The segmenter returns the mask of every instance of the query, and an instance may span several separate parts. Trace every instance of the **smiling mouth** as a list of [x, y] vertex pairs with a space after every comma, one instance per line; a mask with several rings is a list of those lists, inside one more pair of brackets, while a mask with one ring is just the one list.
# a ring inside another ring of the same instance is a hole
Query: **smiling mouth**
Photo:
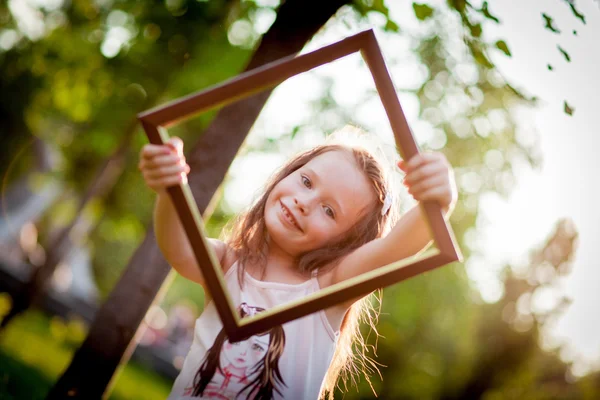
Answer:
[[281, 202], [280, 203], [281, 208], [283, 214], [290, 223], [294, 226], [300, 231], [303, 232], [293, 215], [285, 205]]

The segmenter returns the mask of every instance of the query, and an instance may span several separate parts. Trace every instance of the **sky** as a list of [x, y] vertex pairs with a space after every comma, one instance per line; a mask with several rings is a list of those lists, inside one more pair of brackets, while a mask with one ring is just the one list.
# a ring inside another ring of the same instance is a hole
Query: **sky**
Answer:
[[[565, 1], [549, 1], [540, 9], [540, 2], [520, 2], [517, 8], [513, 2], [494, 2], [492, 10], [502, 18], [502, 25], [489, 29], [488, 34], [508, 41], [513, 58], [494, 57], [494, 62], [512, 84], [540, 98], [542, 104], [528, 115], [538, 132], [543, 159], [541, 171], [521, 170], [518, 184], [507, 202], [488, 197], [482, 209], [491, 223], [484, 231], [482, 240], [485, 255], [499, 262], [524, 260], [528, 249], [543, 243], [559, 218], [571, 218], [579, 234], [579, 241], [571, 274], [564, 281], [561, 289], [573, 302], [551, 332], [556, 341], [567, 341], [569, 350], [562, 354], [565, 359], [584, 359], [574, 367], [582, 371], [586, 369], [586, 363], [600, 367], [600, 271], [598, 243], [600, 236], [600, 211], [595, 203], [600, 197], [597, 173], [600, 169], [600, 162], [596, 153], [600, 146], [596, 117], [600, 106], [600, 80], [596, 78], [600, 64], [600, 3], [592, 1], [577, 1], [577, 6], [586, 17], [585, 25], [573, 16]], [[551, 15], [562, 32], [559, 36], [542, 28], [541, 10]], [[562, 111], [564, 99], [575, 109], [573, 116], [569, 116]], [[568, 51], [572, 61], [568, 64], [557, 49], [557, 44]], [[546, 69], [546, 63], [554, 67], [553, 72]]]
[[[600, 368], [600, 263], [596, 260], [600, 235], [600, 213], [594, 201], [600, 199], [596, 172], [600, 170], [600, 162], [595, 154], [600, 145], [597, 126], [593, 120], [600, 107], [600, 79], [594, 79], [600, 65], [600, 5], [593, 0], [577, 1], [577, 7], [586, 17], [586, 25], [574, 17], [566, 1], [553, 0], [549, 2], [493, 2], [489, 9], [502, 20], [500, 24], [488, 23], [484, 26], [485, 39], [492, 42], [503, 38], [508, 44], [513, 57], [507, 57], [500, 52], [492, 52], [492, 59], [508, 83], [540, 99], [537, 108], [520, 113], [520, 124], [532, 127], [537, 133], [542, 156], [541, 168], [534, 170], [523, 168], [519, 169], [515, 188], [507, 201], [495, 196], [483, 196], [480, 209], [488, 223], [479, 230], [478, 251], [486, 257], [466, 265], [468, 275], [485, 300], [494, 301], [501, 297], [499, 271], [505, 264], [526, 265], [529, 250], [543, 245], [559, 219], [570, 218], [580, 235], [572, 270], [568, 277], [560, 281], [557, 293], [567, 295], [573, 302], [563, 315], [546, 333], [544, 342], [550, 345], [565, 344], [560, 357], [574, 363], [573, 373], [582, 374], [592, 368]], [[323, 92], [314, 75], [326, 76], [333, 80], [332, 95], [343, 106], [351, 106], [360, 100], [361, 92], [373, 85], [367, 70], [359, 67], [358, 56], [352, 56], [290, 79], [275, 90], [249, 136], [250, 143], [262, 136], [277, 138], [311, 115], [310, 102], [318, 101]], [[253, 155], [236, 159], [230, 171], [230, 180], [225, 189], [225, 196], [233, 211], [243, 207], [259, 185], [289, 154]], [[398, 37], [377, 34], [385, 59], [401, 60], [390, 72], [395, 83], [402, 87], [418, 84], [422, 72], [411, 61], [410, 43]], [[363, 25], [330, 24], [304, 49], [305, 53], [381, 23], [375, 15]], [[392, 146], [392, 135], [381, 105], [374, 104], [362, 108], [354, 118], [379, 134], [384, 146]], [[416, 27], [417, 22], [412, 15], [411, 2], [388, 2], [393, 18], [403, 27]], [[413, 95], [400, 92], [399, 98], [412, 129], [419, 132], [419, 104]], [[289, 153], [321, 142], [320, 132], [309, 132], [290, 146]], [[552, 16], [562, 34], [555, 34], [544, 28], [542, 12]], [[272, 21], [272, 14], [254, 21], [264, 31]], [[575, 110], [572, 116], [564, 114], [564, 100]], [[568, 63], [556, 46], [566, 49], [572, 59]], [[553, 70], [549, 71], [546, 64], [552, 64]]]

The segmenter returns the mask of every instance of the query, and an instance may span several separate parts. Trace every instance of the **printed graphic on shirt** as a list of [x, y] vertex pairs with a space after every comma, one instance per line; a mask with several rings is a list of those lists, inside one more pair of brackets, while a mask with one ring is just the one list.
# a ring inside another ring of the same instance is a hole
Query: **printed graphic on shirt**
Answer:
[[[219, 333], [212, 346], [208, 351], [203, 362], [195, 375], [193, 385], [185, 389], [184, 396], [188, 396], [206, 399], [272, 399], [276, 391], [280, 396], [282, 387], [286, 386], [279, 369], [279, 361], [285, 346], [285, 335], [282, 326], [276, 326], [266, 331], [235, 343], [229, 342], [223, 328]], [[258, 312], [263, 312], [264, 308], [250, 306], [242, 302], [238, 309], [241, 318], [254, 315]]]

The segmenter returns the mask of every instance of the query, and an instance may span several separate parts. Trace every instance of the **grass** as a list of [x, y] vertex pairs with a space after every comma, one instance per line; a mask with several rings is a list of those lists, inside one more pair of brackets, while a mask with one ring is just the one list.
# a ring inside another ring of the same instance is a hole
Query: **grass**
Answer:
[[4, 353], [0, 353], [0, 399], [4, 400], [31, 399], [43, 399], [52, 382], [36, 369], [16, 360]]
[[[56, 317], [49, 317], [40, 312], [29, 311], [12, 321], [0, 337], [0, 400], [19, 399], [42, 399], [69, 363], [74, 352], [85, 336], [87, 328], [80, 320], [65, 321]], [[157, 399], [163, 400], [168, 396], [172, 381], [145, 368], [140, 364], [129, 362], [120, 372], [109, 399], [116, 400]]]

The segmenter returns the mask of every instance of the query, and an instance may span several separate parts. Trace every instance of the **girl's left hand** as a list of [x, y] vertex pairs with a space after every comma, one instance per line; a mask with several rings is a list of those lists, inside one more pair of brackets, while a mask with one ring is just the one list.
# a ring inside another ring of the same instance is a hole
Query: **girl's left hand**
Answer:
[[449, 163], [443, 153], [439, 152], [426, 152], [415, 155], [407, 162], [400, 160], [397, 166], [406, 174], [404, 178], [404, 184], [414, 199], [420, 202], [425, 201], [437, 201], [447, 215], [453, 209], [457, 199], [457, 189], [453, 171]]

